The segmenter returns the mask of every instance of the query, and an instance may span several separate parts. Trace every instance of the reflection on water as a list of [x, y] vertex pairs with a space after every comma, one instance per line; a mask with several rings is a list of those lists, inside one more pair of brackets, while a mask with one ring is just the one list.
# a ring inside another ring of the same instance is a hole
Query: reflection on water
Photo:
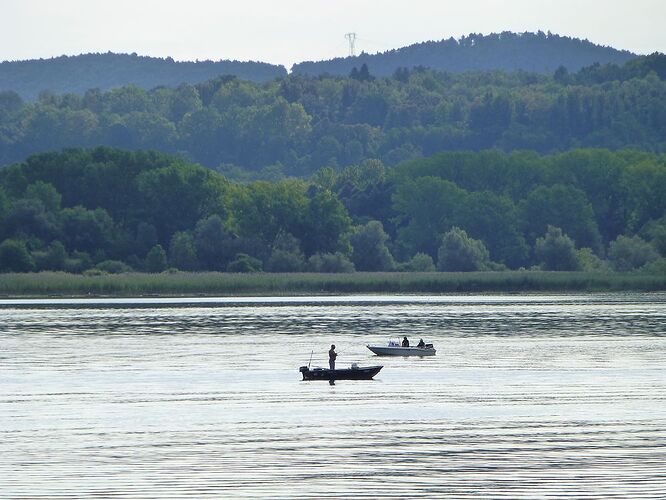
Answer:
[[[366, 297], [60, 301], [0, 301], [0, 497], [183, 496], [296, 498], [300, 497], [490, 497], [497, 498], [574, 497], [666, 498], [666, 294], [574, 296]], [[329, 344], [338, 346], [340, 366], [384, 364], [375, 381], [302, 382], [298, 367], [307, 364], [313, 350], [312, 366], [326, 366]], [[376, 358], [364, 345], [406, 335], [436, 344], [438, 356], [423, 358]]]

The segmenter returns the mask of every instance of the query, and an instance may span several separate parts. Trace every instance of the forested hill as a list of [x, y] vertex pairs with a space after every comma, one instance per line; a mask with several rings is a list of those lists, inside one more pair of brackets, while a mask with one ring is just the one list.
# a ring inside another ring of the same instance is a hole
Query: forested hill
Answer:
[[134, 84], [146, 90], [159, 86], [174, 87], [182, 83], [198, 83], [220, 75], [233, 75], [246, 80], [257, 82], [263, 82], [286, 75], [285, 67], [261, 62], [245, 62], [224, 60], [216, 61], [178, 62], [169, 57], [165, 59], [127, 54], [109, 53], [102, 54], [86, 54], [75, 56], [64, 56], [48, 59], [0, 62], [0, 90], [8, 90], [15, 91], [25, 99], [34, 99], [43, 91], [48, 90], [57, 93], [74, 93], [83, 94], [87, 89], [98, 88], [103, 90], [130, 84]]
[[[518, 34], [505, 32], [491, 35], [470, 34], [459, 39], [424, 42], [374, 55], [364, 53], [356, 57], [337, 58], [329, 61], [304, 62], [293, 65], [292, 72], [298, 75], [349, 75], [353, 68], [366, 64], [374, 76], [391, 76], [399, 68], [421, 67], [456, 73], [480, 70], [519, 70], [538, 73], [551, 73], [561, 66], [572, 72], [593, 64], [621, 64], [637, 56], [632, 53], [594, 44], [588, 41], [539, 32]], [[132, 84], [147, 90], [156, 87], [175, 87], [183, 83], [196, 84], [221, 75], [232, 75], [241, 79], [259, 83], [286, 76], [288, 71], [282, 66], [260, 62], [214, 61], [178, 62], [169, 57], [164, 59], [133, 54], [86, 54], [35, 60], [0, 62], [0, 91], [14, 91], [27, 100], [33, 100], [43, 91], [82, 94], [93, 87], [104, 90]]]
[[457, 74], [418, 69], [401, 71], [390, 78], [377, 78], [360, 70], [355, 77], [312, 77], [293, 75], [259, 84], [223, 76], [199, 84], [147, 90], [131, 85], [106, 91], [90, 90], [83, 94], [43, 95], [35, 102], [25, 102], [14, 92], [0, 92], [0, 166], [23, 160], [30, 154], [67, 147], [104, 145], [128, 149], [149, 149], [175, 153], [225, 173], [242, 170], [269, 174], [306, 176], [324, 166], [340, 168], [376, 158], [388, 166], [442, 151], [496, 149], [507, 151], [530, 150], [546, 153], [578, 147], [633, 148], [662, 152], [666, 150], [666, 55], [658, 54], [636, 58], [623, 65], [594, 65], [573, 74], [561, 69], [548, 76], [522, 72], [477, 72]]
[[376, 76], [390, 76], [399, 68], [425, 67], [441, 71], [458, 72], [482, 70], [503, 70], [508, 71], [521, 70], [539, 73], [551, 73], [562, 65], [572, 72], [595, 63], [604, 64], [610, 63], [621, 64], [635, 57], [633, 53], [595, 44], [589, 41], [540, 32], [519, 34], [510, 32], [489, 35], [471, 34], [458, 39], [450, 38], [446, 40], [424, 42], [372, 55], [365, 53], [355, 57], [336, 58], [326, 61], [296, 63], [292, 68], [292, 73], [316, 76], [321, 74], [348, 75], [353, 68], [366, 64]]

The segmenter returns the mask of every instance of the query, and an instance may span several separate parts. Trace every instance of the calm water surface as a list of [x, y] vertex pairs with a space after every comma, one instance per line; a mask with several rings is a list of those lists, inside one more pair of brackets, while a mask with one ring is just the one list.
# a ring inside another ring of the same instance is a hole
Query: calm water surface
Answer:
[[[0, 301], [0, 498], [136, 497], [191, 497], [497, 498], [666, 498], [666, 294], [606, 294], [577, 296], [339, 297], [318, 298], [83, 300]], [[338, 346], [338, 364], [385, 365], [375, 381], [301, 382], [298, 367], [309, 362], [325, 367], [330, 343]], [[407, 334], [415, 343], [421, 337], [437, 346], [437, 356], [428, 358], [377, 358], [365, 346]]]

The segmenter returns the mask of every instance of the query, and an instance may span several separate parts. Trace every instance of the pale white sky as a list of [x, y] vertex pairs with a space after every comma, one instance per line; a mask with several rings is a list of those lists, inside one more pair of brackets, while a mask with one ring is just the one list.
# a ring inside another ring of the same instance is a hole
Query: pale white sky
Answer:
[[352, 31], [358, 33], [357, 49], [372, 53], [427, 40], [434, 40], [467, 34], [506, 31], [545, 31], [588, 39], [594, 42], [640, 53], [666, 52], [666, 0], [365, 0], [187, 0], [0, 0], [0, 60], [13, 60], [112, 51], [173, 58], [179, 60], [212, 59], [259, 60], [289, 66], [296, 62], [348, 55], [348, 46], [343, 34]]

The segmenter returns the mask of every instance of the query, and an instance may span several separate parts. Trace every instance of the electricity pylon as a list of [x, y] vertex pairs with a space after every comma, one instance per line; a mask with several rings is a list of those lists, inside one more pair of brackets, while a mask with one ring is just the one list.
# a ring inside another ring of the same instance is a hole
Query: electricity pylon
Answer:
[[345, 34], [345, 38], [349, 41], [349, 55], [351, 56], [355, 56], [355, 49], [356, 33], [352, 32]]

